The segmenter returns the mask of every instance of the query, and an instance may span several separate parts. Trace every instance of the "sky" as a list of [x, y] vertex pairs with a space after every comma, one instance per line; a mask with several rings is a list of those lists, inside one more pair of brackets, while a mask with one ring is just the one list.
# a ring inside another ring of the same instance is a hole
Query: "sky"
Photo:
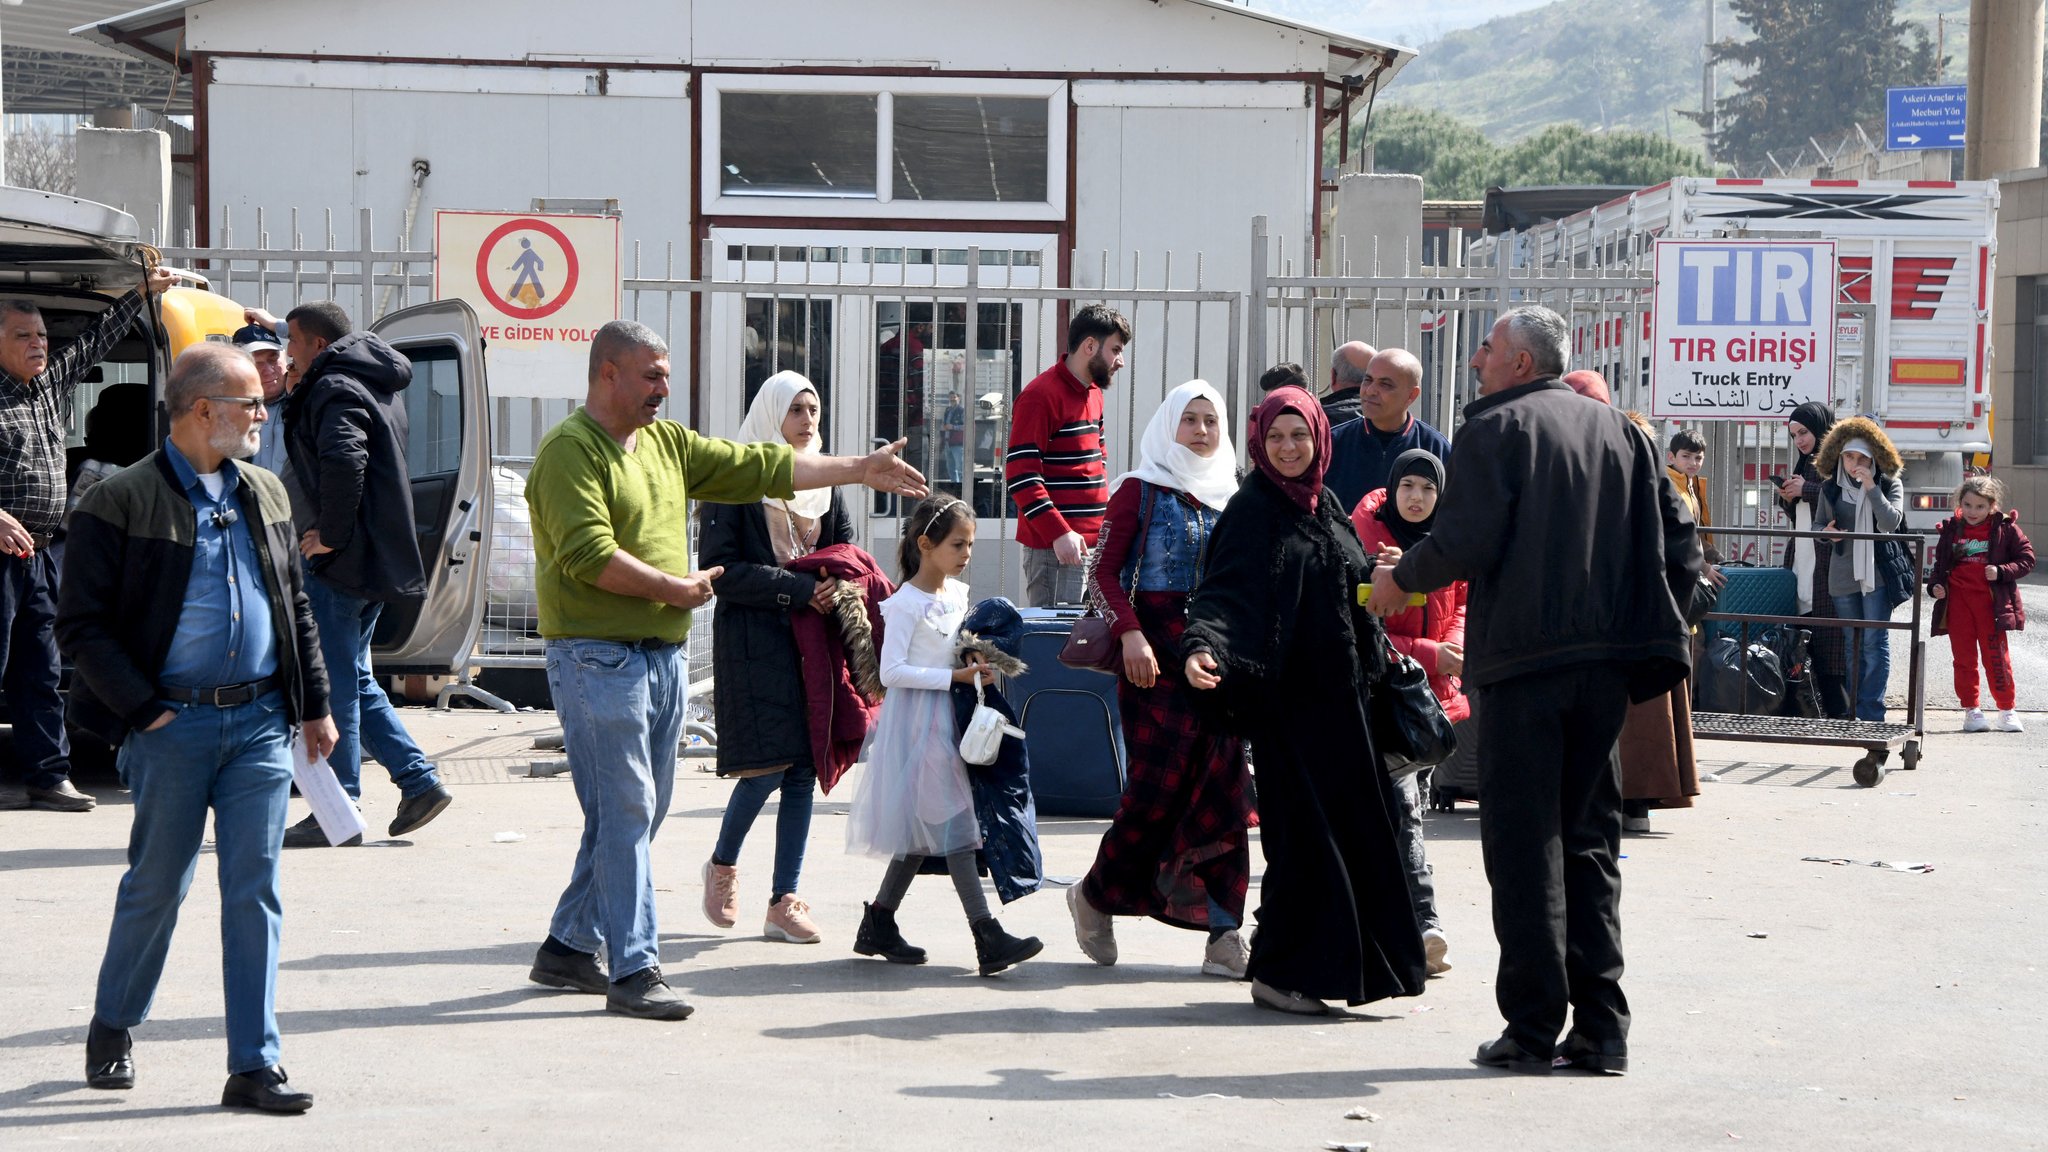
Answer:
[[1251, 7], [1354, 35], [1416, 47], [1449, 32], [1479, 25], [1488, 20], [1542, 6], [1550, 0], [1432, 0], [1428, 4], [1411, 0], [1250, 0]]

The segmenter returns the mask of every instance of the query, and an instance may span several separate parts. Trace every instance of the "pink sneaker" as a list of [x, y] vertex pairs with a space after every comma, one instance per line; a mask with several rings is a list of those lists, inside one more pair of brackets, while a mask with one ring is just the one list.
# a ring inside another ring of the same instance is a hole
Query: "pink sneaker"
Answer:
[[707, 859], [702, 872], [703, 892], [703, 913], [713, 925], [723, 928], [733, 928], [738, 914], [737, 891], [737, 866], [720, 866]]
[[800, 944], [814, 944], [820, 941], [821, 933], [809, 916], [809, 905], [794, 893], [787, 893], [769, 909], [763, 932], [765, 938]]

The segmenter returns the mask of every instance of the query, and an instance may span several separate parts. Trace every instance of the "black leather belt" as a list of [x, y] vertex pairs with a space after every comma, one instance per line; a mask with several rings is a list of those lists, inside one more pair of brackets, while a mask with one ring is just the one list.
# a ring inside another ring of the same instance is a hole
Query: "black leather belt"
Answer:
[[643, 650], [653, 651], [676, 647], [678, 643], [650, 637], [633, 642], [630, 646]]
[[273, 675], [262, 680], [209, 688], [159, 687], [160, 698], [187, 704], [204, 704], [216, 707], [227, 707], [248, 703], [280, 687], [280, 677]]
[[47, 551], [54, 542], [54, 533], [46, 532], [30, 532], [29, 536], [36, 551]]

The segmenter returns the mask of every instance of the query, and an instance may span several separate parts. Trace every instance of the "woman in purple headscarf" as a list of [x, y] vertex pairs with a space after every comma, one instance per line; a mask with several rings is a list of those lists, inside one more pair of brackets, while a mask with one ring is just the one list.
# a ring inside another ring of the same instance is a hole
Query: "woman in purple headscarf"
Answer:
[[1357, 590], [1372, 570], [1345, 509], [1321, 487], [1330, 451], [1329, 426], [1318, 402], [1303, 389], [1284, 387], [1271, 392], [1252, 416], [1249, 452], [1255, 467], [1215, 523], [1205, 578], [1190, 600], [1182, 668], [1198, 704], [1253, 744], [1265, 869], [1248, 969], [1254, 1002], [1280, 1011], [1321, 1015], [1331, 1000], [1354, 1004], [1422, 992], [1426, 978], [1423, 943], [1394, 830], [1395, 789], [1374, 751], [1367, 718], [1369, 684], [1384, 671], [1389, 646], [1379, 623], [1360, 606]]

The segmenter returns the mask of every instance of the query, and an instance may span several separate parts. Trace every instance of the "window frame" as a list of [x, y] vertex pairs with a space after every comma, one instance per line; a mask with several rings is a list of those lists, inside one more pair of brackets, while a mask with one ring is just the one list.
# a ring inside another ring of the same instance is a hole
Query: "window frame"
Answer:
[[[893, 220], [1063, 221], [1067, 214], [1069, 85], [1066, 81], [962, 77], [862, 77], [783, 75], [705, 74], [701, 94], [701, 201], [705, 215], [723, 217], [804, 217]], [[894, 198], [894, 95], [944, 96], [1033, 97], [1047, 100], [1046, 198], [1041, 201], [938, 201]], [[876, 193], [874, 198], [793, 194], [726, 195], [722, 180], [722, 96], [725, 91], [780, 94], [793, 93], [876, 97]]]

